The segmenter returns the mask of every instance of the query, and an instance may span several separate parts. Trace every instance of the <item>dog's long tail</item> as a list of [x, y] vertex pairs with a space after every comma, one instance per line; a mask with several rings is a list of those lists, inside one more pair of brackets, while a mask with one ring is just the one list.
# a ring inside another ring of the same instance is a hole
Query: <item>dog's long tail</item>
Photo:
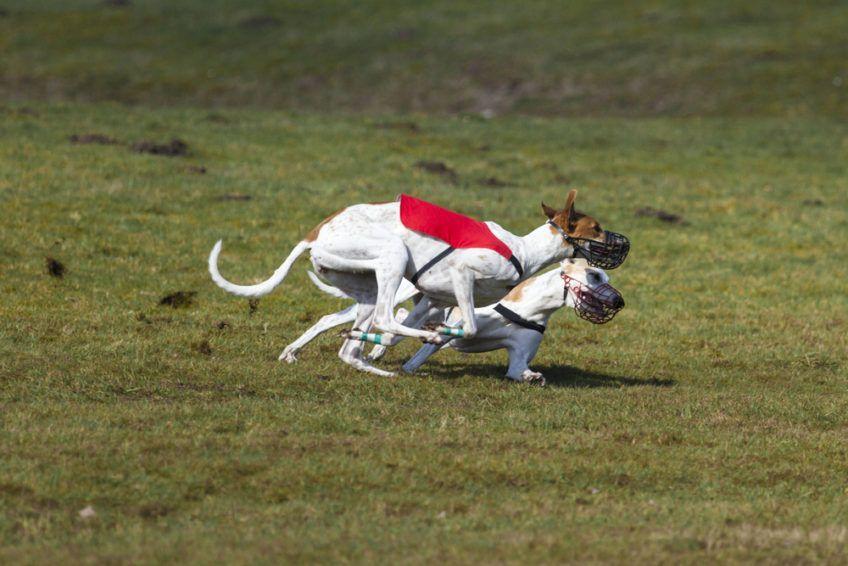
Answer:
[[310, 242], [302, 241], [297, 244], [289, 255], [269, 279], [261, 283], [253, 285], [237, 285], [227, 280], [220, 274], [217, 264], [223, 241], [219, 240], [212, 249], [208, 261], [209, 272], [214, 282], [227, 292], [244, 297], [260, 297], [269, 293], [284, 280], [295, 260], [306, 250], [310, 248]]
[[313, 284], [323, 292], [337, 298], [351, 300], [352, 298], [341, 290], [322, 281], [315, 273], [310, 270], [306, 270], [308, 275]]
[[[315, 286], [323, 292], [337, 298], [342, 299], [355, 300], [339, 289], [321, 280], [314, 272], [307, 270], [307, 274]], [[395, 306], [414, 297], [418, 292], [416, 288], [408, 281], [404, 279], [401, 284], [396, 294], [395, 302]]]

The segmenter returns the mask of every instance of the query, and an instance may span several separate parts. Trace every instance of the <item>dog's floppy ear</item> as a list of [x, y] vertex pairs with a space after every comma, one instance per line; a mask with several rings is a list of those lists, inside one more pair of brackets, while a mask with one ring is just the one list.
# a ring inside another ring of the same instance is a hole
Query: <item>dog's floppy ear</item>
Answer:
[[544, 213], [547, 217], [549, 219], [553, 219], [555, 215], [556, 217], [557, 211], [543, 202], [541, 204]]

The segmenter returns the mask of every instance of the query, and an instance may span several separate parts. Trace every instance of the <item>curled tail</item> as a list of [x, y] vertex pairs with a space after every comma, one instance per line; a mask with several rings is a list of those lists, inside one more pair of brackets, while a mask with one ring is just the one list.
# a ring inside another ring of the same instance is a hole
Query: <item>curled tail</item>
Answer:
[[281, 265], [267, 281], [254, 285], [238, 285], [230, 282], [221, 275], [217, 266], [218, 259], [222, 246], [223, 241], [219, 240], [212, 249], [208, 261], [209, 272], [214, 282], [225, 291], [239, 296], [250, 297], [260, 297], [269, 293], [283, 281], [295, 260], [306, 250], [310, 247], [310, 242], [300, 241]]
[[352, 299], [351, 297], [339, 289], [324, 282], [313, 272], [307, 269], [307, 274], [315, 286], [319, 288], [323, 292], [339, 299]]

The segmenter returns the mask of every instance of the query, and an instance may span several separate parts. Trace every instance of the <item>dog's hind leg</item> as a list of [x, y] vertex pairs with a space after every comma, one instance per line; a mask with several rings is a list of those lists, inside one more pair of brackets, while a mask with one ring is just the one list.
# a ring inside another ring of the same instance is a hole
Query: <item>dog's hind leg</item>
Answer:
[[296, 354], [307, 344], [320, 334], [336, 326], [352, 322], [356, 319], [358, 305], [354, 304], [341, 311], [323, 316], [320, 320], [297, 339], [286, 347], [279, 357], [279, 360], [291, 363], [297, 361]]
[[[346, 338], [339, 352], [339, 356], [342, 361], [361, 371], [363, 371], [386, 377], [393, 377], [395, 373], [376, 368], [367, 361], [362, 358], [363, 348], [366, 343], [356, 340]], [[357, 306], [357, 313], [353, 328], [367, 333], [370, 329], [375, 307], [373, 303], [359, 303]]]
[[[328, 270], [321, 264], [323, 275], [347, 295], [358, 302], [353, 308], [355, 312], [353, 330], [368, 332], [371, 327], [375, 309], [376, 291], [376, 283], [373, 273], [353, 273], [335, 270]], [[366, 343], [356, 340], [346, 339], [339, 351], [339, 358], [344, 362], [359, 370], [383, 376], [392, 376], [395, 374], [378, 369], [363, 359], [363, 349]]]
[[[357, 239], [355, 248], [346, 250], [337, 245], [330, 249], [324, 246], [316, 246], [312, 248], [313, 263], [316, 267], [355, 274], [369, 271], [374, 273], [377, 285], [376, 309], [374, 315], [374, 324], [380, 331], [398, 335], [420, 338], [438, 343], [441, 339], [437, 333], [411, 328], [400, 323], [394, 317], [395, 297], [402, 281], [408, 260], [408, 252], [402, 240], [387, 232], [386, 239], [382, 240], [371, 237]], [[347, 290], [340, 286], [343, 292]]]
[[[387, 350], [388, 346], [382, 344], [378, 344], [373, 347], [366, 358], [369, 361], [375, 361], [380, 359], [384, 355]], [[402, 323], [406, 320], [409, 315], [409, 311], [402, 307], [396, 310], [395, 316], [398, 321]], [[385, 337], [389, 335], [384, 335]]]

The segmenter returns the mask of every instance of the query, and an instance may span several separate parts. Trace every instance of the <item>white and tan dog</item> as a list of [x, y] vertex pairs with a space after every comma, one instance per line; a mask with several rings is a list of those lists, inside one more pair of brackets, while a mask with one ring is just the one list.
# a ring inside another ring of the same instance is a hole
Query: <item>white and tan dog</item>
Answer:
[[[475, 313], [478, 323], [478, 332], [474, 338], [455, 338], [442, 345], [426, 344], [402, 366], [404, 371], [410, 373], [417, 371], [439, 349], [451, 348], [464, 353], [478, 353], [506, 349], [510, 358], [506, 377], [518, 381], [545, 384], [544, 376], [529, 367], [539, 348], [550, 317], [563, 306], [571, 307], [583, 318], [597, 324], [608, 323], [624, 305], [623, 296], [609, 284], [609, 278], [603, 270], [589, 267], [584, 260], [565, 259], [560, 270], [553, 270], [525, 281], [496, 304], [476, 309]], [[452, 326], [459, 322], [458, 313], [450, 312], [447, 323]]]
[[[210, 254], [208, 265], [213, 281], [224, 290], [240, 296], [257, 297], [267, 294], [282, 282], [297, 257], [308, 249], [316, 271], [358, 303], [354, 328], [367, 333], [373, 324], [379, 331], [398, 337], [417, 337], [436, 344], [444, 342], [439, 333], [459, 334], [455, 329], [423, 330], [418, 327], [433, 307], [458, 306], [462, 316], [462, 336], [472, 338], [476, 333], [475, 304], [488, 304], [500, 298], [521, 281], [549, 265], [580, 253], [594, 263], [614, 256], [615, 266], [624, 261], [630, 244], [621, 234], [604, 231], [596, 220], [573, 209], [576, 191], [572, 189], [563, 210], [556, 210], [542, 204], [548, 222], [521, 238], [492, 222], [481, 223], [403, 195], [397, 202], [355, 205], [344, 209], [319, 224], [299, 243], [269, 279], [256, 285], [239, 285], [229, 282], [220, 274], [217, 265], [222, 243], [218, 241]], [[460, 243], [448, 242], [406, 226], [403, 206], [422, 209], [438, 223], [452, 215], [468, 221], [454, 232]], [[394, 316], [394, 299], [404, 278], [411, 280], [426, 297], [402, 325]], [[363, 359], [361, 341], [347, 339], [339, 352], [340, 359], [366, 372], [376, 369]], [[478, 233], [487, 232], [482, 239], [496, 242], [488, 249], [475, 244], [463, 245], [466, 233]]]
[[[477, 335], [472, 338], [455, 338], [442, 345], [426, 344], [403, 366], [404, 372], [414, 372], [441, 348], [450, 347], [462, 352], [473, 353], [507, 349], [509, 356], [509, 365], [506, 376], [514, 380], [544, 384], [544, 376], [528, 367], [537, 352], [550, 316], [564, 306], [572, 307], [581, 317], [596, 323], [607, 323], [624, 305], [623, 297], [609, 284], [609, 278], [603, 270], [589, 267], [585, 260], [566, 259], [562, 262], [560, 268], [529, 279], [514, 289], [498, 303], [474, 310], [479, 324]], [[346, 309], [323, 317], [282, 352], [280, 359], [291, 363], [296, 361], [295, 354], [318, 335], [334, 327], [354, 321], [356, 304]], [[460, 315], [454, 308], [440, 313], [438, 322], [445, 322], [452, 327], [461, 323]], [[339, 298], [347, 298], [341, 291], [320, 281], [313, 273], [309, 272], [312, 282], [323, 291]], [[399, 304], [418, 293], [409, 282], [404, 281], [395, 301]], [[383, 354], [384, 346], [376, 345], [369, 358], [374, 359]], [[399, 309], [398, 319], [405, 317], [406, 309]]]

